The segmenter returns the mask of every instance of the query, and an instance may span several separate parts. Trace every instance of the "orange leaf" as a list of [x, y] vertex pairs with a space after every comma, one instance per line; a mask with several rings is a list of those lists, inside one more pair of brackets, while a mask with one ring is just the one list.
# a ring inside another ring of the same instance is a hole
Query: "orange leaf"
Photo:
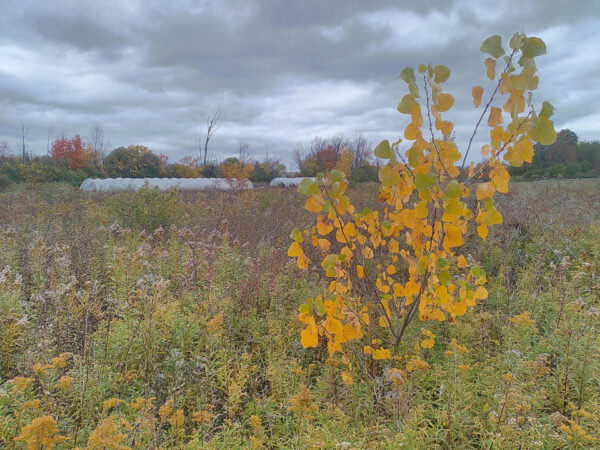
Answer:
[[358, 278], [362, 279], [363, 277], [364, 279], [364, 269], [362, 265], [357, 265], [356, 268]]
[[475, 108], [479, 107], [481, 103], [481, 98], [483, 94], [483, 88], [480, 86], [476, 86], [472, 89], [473, 103], [475, 107]]
[[490, 127], [494, 127], [502, 123], [502, 112], [500, 108], [496, 107], [492, 107], [490, 111], [490, 114], [488, 120], [488, 124]]
[[487, 77], [491, 80], [495, 79], [496, 60], [491, 58], [487, 58], [484, 62], [485, 65], [487, 70]]
[[316, 213], [321, 212], [322, 208], [325, 203], [325, 202], [321, 195], [320, 194], [316, 194], [311, 196], [306, 200], [305, 207], [308, 211]]

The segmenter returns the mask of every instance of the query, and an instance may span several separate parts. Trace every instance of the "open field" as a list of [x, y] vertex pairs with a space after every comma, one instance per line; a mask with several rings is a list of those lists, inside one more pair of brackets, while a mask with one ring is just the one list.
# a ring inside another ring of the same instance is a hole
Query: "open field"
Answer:
[[[303, 209], [304, 198], [293, 190], [271, 189], [237, 192], [169, 192], [149, 191], [90, 194], [65, 185], [52, 184], [30, 189], [19, 185], [0, 195], [0, 448], [25, 448], [33, 436], [42, 436], [56, 448], [261, 448], [594, 448], [600, 445], [600, 183], [599, 179], [512, 183], [510, 194], [496, 196], [505, 222], [492, 229], [485, 243], [472, 231], [464, 246], [487, 273], [489, 296], [453, 325], [444, 321], [430, 327], [438, 337], [433, 348], [415, 348], [411, 337], [405, 342], [406, 352], [425, 361], [400, 383], [388, 374], [393, 361], [373, 361], [366, 377], [354, 373], [354, 385], [342, 384], [339, 367], [328, 359], [326, 348], [303, 349], [298, 338], [303, 325], [297, 318], [298, 305], [320, 293], [327, 282], [313, 266], [302, 272], [286, 254], [292, 229], [308, 225], [313, 217]], [[376, 183], [351, 188], [350, 196], [358, 207], [367, 206], [377, 194]], [[408, 336], [419, 335], [420, 324], [416, 320]]]

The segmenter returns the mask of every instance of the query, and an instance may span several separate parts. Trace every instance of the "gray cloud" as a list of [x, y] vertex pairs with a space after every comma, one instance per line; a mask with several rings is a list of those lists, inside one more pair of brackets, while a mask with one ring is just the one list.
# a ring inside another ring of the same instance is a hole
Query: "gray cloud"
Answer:
[[268, 152], [291, 164], [291, 155], [297, 144], [318, 135], [363, 133], [372, 143], [401, 134], [406, 120], [394, 110], [405, 89], [396, 76], [404, 66], [427, 62], [447, 64], [454, 71], [447, 88], [458, 100], [449, 117], [455, 122], [458, 143], [465, 143], [476, 117], [470, 101], [471, 86], [484, 82], [480, 42], [491, 33], [509, 37], [515, 30], [542, 37], [547, 43], [549, 54], [539, 58], [540, 84], [535, 100], [547, 99], [556, 106], [556, 128], [569, 127], [583, 139], [600, 139], [600, 51], [600, 3], [594, 0], [571, 2], [552, 0], [521, 1], [513, 0], [482, 1], [470, 0], [416, 2], [408, 1], [320, 1], [284, 2], [276, 0], [75, 1], [5, 0], [0, 7], [0, 141], [16, 142], [22, 120], [31, 124], [29, 143], [34, 152], [45, 153], [48, 135], [86, 133], [92, 123], [101, 123], [112, 146], [140, 143], [169, 155], [172, 161], [192, 153], [208, 107], [223, 105], [223, 124], [214, 136], [212, 151], [218, 159], [236, 152], [238, 140], [248, 141], [253, 155], [259, 158]]

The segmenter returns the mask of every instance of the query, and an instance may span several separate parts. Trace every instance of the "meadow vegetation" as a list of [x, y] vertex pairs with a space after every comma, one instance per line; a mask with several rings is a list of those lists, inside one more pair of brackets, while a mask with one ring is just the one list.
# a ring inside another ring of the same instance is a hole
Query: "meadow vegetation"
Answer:
[[[350, 386], [340, 380], [341, 368], [329, 357], [326, 347], [302, 349], [297, 308], [308, 297], [318, 295], [329, 282], [316, 268], [301, 273], [286, 255], [290, 233], [297, 224], [310, 224], [310, 214], [301, 208], [305, 198], [289, 190], [275, 189], [239, 192], [165, 193], [153, 190], [90, 195], [65, 185], [15, 189], [1, 195], [0, 356], [0, 446], [8, 448], [72, 448], [229, 447], [352, 448], [394, 447], [419, 448], [546, 448], [595, 446], [600, 435], [598, 304], [600, 296], [599, 181], [514, 183], [510, 193], [497, 202], [504, 219], [482, 243], [473, 230], [464, 239], [469, 261], [479, 263], [489, 276], [489, 297], [467, 312], [457, 325], [442, 321], [430, 328], [438, 338], [432, 348], [414, 347], [411, 356], [419, 359], [406, 378], [390, 369], [394, 362], [372, 360], [367, 376]], [[376, 185], [363, 185], [349, 194], [354, 204], [363, 206], [376, 191]], [[410, 346], [421, 338], [412, 336]]]

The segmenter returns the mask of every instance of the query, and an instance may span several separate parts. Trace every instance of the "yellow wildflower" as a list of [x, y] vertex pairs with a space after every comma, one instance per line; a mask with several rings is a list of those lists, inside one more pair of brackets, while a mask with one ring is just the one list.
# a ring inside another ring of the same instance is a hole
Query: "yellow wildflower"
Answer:
[[252, 426], [256, 434], [257, 433], [262, 429], [262, 422], [260, 417], [255, 415], [252, 415], [250, 418], [250, 423]]
[[56, 443], [68, 440], [68, 438], [57, 434], [58, 430], [57, 424], [53, 417], [49, 416], [37, 417], [29, 424], [24, 427], [23, 428], [20, 435], [13, 440], [16, 442], [24, 442], [27, 446], [27, 450], [35, 450], [43, 448], [52, 449]]
[[293, 397], [291, 401], [291, 406], [288, 408], [292, 411], [299, 413], [309, 413], [318, 410], [316, 406], [313, 402], [313, 398], [308, 387], [306, 385], [302, 385], [300, 392]]
[[168, 399], [159, 409], [159, 415], [163, 423], [172, 412], [173, 410], [173, 403], [174, 403], [173, 399]]
[[200, 424], [210, 424], [214, 418], [214, 414], [208, 411], [204, 410], [192, 413], [192, 420]]
[[102, 420], [94, 430], [90, 433], [86, 449], [105, 449], [126, 450], [131, 448], [120, 444], [128, 437], [125, 434], [119, 433], [114, 420], [114, 416], [112, 416]]
[[123, 400], [121, 400], [116, 398], [112, 398], [103, 402], [103, 412], [107, 412], [111, 409], [117, 406], [118, 404], [123, 403]]
[[54, 368], [53, 367], [53, 365], [49, 364], [44, 364], [37, 362], [39, 363], [34, 364], [33, 369], [34, 373], [39, 377], [46, 376], [47, 374], [48, 369]]
[[15, 394], [22, 391], [26, 390], [28, 386], [32, 384], [35, 380], [34, 378], [30, 378], [18, 376], [14, 378], [9, 381], [11, 383], [13, 387], [11, 391], [11, 394]]
[[420, 370], [424, 371], [428, 371], [430, 367], [430, 365], [419, 357], [418, 356], [414, 356], [407, 362], [406, 369], [408, 373]]
[[182, 427], [185, 419], [183, 410], [182, 409], [178, 409], [173, 412], [173, 413], [168, 420], [173, 428], [177, 429]]
[[67, 375], [65, 375], [60, 378], [54, 386], [54, 388], [59, 389], [65, 389], [71, 387], [75, 379]]
[[530, 312], [526, 311], [509, 319], [511, 322], [517, 325], [522, 326], [531, 326], [535, 325], [535, 320], [532, 319], [531, 316]]
[[207, 322], [206, 325], [208, 329], [214, 332], [221, 330], [223, 322], [224, 316], [223, 311], [220, 311], [215, 317]]

